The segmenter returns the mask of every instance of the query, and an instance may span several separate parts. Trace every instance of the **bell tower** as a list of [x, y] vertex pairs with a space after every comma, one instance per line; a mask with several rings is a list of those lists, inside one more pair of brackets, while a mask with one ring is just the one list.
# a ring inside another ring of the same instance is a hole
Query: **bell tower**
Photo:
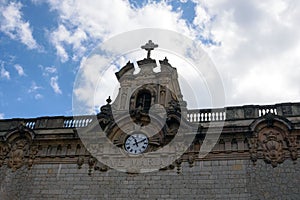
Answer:
[[[136, 69], [130, 61], [117, 72], [115, 74], [120, 84], [119, 92], [114, 102], [110, 105], [110, 99], [108, 99], [108, 104], [101, 107], [101, 111], [98, 115], [99, 123], [106, 133], [108, 138], [116, 145], [122, 148], [129, 153], [136, 154], [149, 151], [153, 151], [169, 143], [175, 136], [180, 125], [181, 117], [186, 115], [186, 103], [183, 99], [178, 80], [178, 76], [176, 68], [172, 67], [169, 63], [166, 57], [162, 60], [157, 61], [151, 58], [151, 51], [159, 46], [150, 40], [144, 45], [140, 47], [147, 51], [147, 57], [137, 62], [137, 64], [140, 69], [138, 73], [134, 73]], [[153, 70], [160, 66], [160, 71]]]
[[147, 113], [151, 107], [156, 104], [163, 106], [165, 108], [178, 104], [182, 107], [186, 107], [185, 101], [183, 101], [183, 97], [179, 86], [177, 70], [169, 64], [168, 60], [166, 57], [162, 60], [159, 60], [160, 72], [154, 72], [154, 68], [158, 67], [155, 59], [151, 59], [151, 51], [159, 46], [150, 40], [144, 45], [140, 48], [147, 50], [147, 58], [136, 62], [140, 69], [139, 73], [134, 74], [134, 64], [129, 61], [120, 71], [115, 74], [120, 84], [119, 94], [113, 104], [115, 109], [121, 111], [126, 110], [132, 111], [136, 109], [140, 109], [142, 111]]

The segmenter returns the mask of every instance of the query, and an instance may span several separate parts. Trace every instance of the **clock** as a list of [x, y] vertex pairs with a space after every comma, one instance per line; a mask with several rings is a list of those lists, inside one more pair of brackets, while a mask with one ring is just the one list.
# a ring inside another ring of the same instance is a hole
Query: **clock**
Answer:
[[140, 132], [138, 132], [130, 135], [125, 141], [124, 147], [127, 152], [131, 154], [140, 154], [144, 152], [147, 148], [149, 143], [148, 137], [144, 134]]

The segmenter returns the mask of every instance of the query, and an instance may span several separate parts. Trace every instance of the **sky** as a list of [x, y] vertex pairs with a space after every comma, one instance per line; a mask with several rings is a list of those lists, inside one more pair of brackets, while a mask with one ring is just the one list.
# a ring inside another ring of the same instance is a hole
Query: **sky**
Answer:
[[[286, 102], [300, 102], [300, 96], [300, 36], [300, 1], [296, 0], [254, 0], [250, 1], [242, 0], [184, 0], [178, 1], [168, 0], [164, 1], [112, 0], [94, 1], [68, 0], [64, 1], [54, 0], [29, 0], [17, 1], [0, 0], [0, 118], [30, 118], [44, 116], [72, 116], [72, 100], [74, 83], [79, 70], [91, 52], [95, 48], [102, 42], [123, 33], [144, 28], [155, 28], [171, 30], [184, 35], [192, 40], [201, 42], [203, 48], [214, 64], [222, 80], [226, 97], [225, 106], [252, 104], [272, 104]], [[115, 79], [114, 73], [108, 79]]]

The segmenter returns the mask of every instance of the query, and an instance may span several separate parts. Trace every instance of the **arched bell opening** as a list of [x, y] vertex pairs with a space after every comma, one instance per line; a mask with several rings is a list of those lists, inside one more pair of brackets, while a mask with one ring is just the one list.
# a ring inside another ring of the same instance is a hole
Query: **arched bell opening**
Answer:
[[149, 90], [144, 90], [146, 89], [139, 91], [136, 98], [135, 104], [135, 108], [145, 113], [149, 113], [149, 112], [151, 105], [151, 100], [152, 96]]

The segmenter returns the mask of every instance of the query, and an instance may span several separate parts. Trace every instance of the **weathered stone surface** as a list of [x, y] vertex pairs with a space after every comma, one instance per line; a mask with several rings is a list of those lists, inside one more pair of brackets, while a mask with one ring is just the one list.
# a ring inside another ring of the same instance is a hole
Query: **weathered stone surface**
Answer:
[[111, 170], [103, 173], [98, 171], [93, 172], [91, 176], [87, 175], [88, 167], [85, 165], [79, 170], [75, 164], [50, 164], [36, 165], [29, 171], [24, 167], [15, 172], [5, 167], [0, 168], [1, 178], [0, 182], [1, 190], [0, 195], [1, 199], [111, 199], [297, 199], [300, 194], [300, 181], [299, 164], [294, 164], [289, 160], [276, 168], [266, 164], [262, 161], [258, 161], [256, 167], [248, 160], [239, 160], [231, 161], [225, 160], [223, 161], [206, 161], [196, 162], [194, 167], [190, 168], [187, 163], [182, 165], [182, 174], [177, 175], [176, 170], [159, 171], [143, 174], [128, 174]]

